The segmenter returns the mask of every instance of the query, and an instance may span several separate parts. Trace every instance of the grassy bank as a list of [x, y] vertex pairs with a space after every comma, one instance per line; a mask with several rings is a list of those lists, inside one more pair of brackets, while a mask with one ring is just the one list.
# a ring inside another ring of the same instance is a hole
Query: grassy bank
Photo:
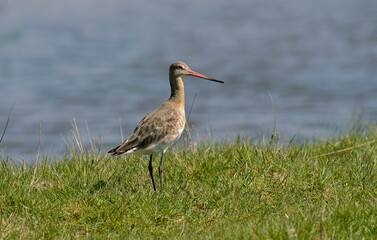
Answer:
[[[377, 238], [377, 126], [372, 125], [342, 134], [335, 134], [327, 140], [316, 140], [308, 144], [281, 144], [275, 139], [257, 143], [244, 138], [231, 143], [200, 145], [184, 150], [168, 150], [164, 166], [165, 189], [162, 193], [153, 191], [149, 176], [146, 157], [132, 156], [116, 158], [73, 149], [64, 159], [41, 160], [39, 166], [18, 166], [5, 159], [0, 166], [0, 238], [81, 238], [87, 236], [91, 238], [139, 238], [152, 237], [194, 239], [212, 238], [217, 239], [232, 238], [312, 239]], [[159, 158], [155, 158], [155, 177]]]

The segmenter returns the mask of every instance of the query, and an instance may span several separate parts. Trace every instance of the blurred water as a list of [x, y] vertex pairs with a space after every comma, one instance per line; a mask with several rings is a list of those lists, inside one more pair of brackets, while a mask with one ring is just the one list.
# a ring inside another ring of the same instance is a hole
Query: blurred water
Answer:
[[[316, 0], [310, 1], [292, 0], [238, 1], [214, 0], [174, 1], [72, 0], [59, 1], [39, 0], [2, 0], [0, 4], [0, 131], [5, 124], [10, 108], [14, 105], [11, 121], [4, 139], [0, 146], [4, 154], [29, 161], [35, 159], [38, 148], [39, 125], [42, 120], [41, 148], [44, 155], [59, 154], [65, 151], [63, 137], [67, 139], [71, 136], [71, 124], [74, 116], [83, 135], [87, 124], [94, 140], [102, 139], [104, 150], [120, 142], [119, 118], [121, 117], [125, 136], [130, 134], [140, 119], [169, 97], [168, 68], [171, 63], [178, 60], [184, 60], [193, 70], [226, 81], [225, 85], [189, 78], [185, 79], [187, 110], [197, 93], [190, 120], [194, 127], [205, 133], [207, 128], [211, 130], [214, 139], [220, 139], [241, 132], [257, 138], [273, 127], [275, 116], [277, 130], [289, 138], [295, 135], [306, 137], [325, 136], [335, 128], [345, 126], [359, 109], [365, 119], [373, 121], [377, 118], [377, 0]], [[270, 94], [275, 105], [273, 111]]]

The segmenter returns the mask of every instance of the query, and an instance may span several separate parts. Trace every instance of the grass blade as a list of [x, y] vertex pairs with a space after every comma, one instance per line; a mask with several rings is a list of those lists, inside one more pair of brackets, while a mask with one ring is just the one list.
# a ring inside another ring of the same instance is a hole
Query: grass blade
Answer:
[[14, 106], [13, 105], [10, 111], [7, 119], [6, 124], [3, 131], [2, 135], [0, 139], [0, 145], [2, 141], [4, 136], [9, 123], [12, 111]]

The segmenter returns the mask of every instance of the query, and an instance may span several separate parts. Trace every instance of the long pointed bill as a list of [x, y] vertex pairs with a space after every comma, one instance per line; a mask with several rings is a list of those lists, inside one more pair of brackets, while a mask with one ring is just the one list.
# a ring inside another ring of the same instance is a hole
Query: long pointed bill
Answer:
[[211, 78], [207, 77], [208, 76], [203, 75], [191, 70], [189, 70], [188, 73], [189, 76], [192, 76], [205, 79], [208, 80], [221, 83], [225, 83], [222, 81]]

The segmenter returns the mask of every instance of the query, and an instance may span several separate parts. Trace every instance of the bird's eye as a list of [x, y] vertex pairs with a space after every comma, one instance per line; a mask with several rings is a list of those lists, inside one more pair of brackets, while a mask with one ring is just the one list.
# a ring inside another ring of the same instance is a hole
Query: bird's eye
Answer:
[[183, 66], [178, 66], [178, 69], [182, 69], [183, 70], [184, 69]]

